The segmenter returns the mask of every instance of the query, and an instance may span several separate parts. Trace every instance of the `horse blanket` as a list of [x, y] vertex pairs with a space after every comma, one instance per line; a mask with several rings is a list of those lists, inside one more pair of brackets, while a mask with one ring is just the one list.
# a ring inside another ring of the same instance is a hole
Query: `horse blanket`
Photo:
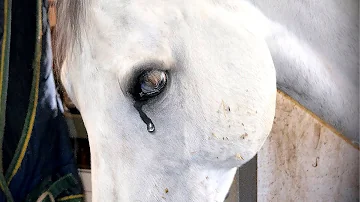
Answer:
[[0, 0], [0, 28], [1, 40], [0, 107], [0, 202], [41, 201], [83, 201], [83, 192], [70, 142], [68, 129], [63, 114], [62, 104], [57, 94], [52, 69], [52, 55], [50, 30], [47, 13], [48, 7], [48, 0], [37, 0], [33, 1], [23, 0]]

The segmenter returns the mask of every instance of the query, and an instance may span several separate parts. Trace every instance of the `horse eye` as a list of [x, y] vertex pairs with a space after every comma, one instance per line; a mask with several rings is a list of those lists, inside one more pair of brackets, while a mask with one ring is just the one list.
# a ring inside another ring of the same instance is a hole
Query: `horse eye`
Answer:
[[152, 70], [148, 70], [144, 71], [138, 76], [134, 82], [134, 84], [133, 88], [130, 92], [136, 101], [145, 101], [158, 95], [163, 91], [167, 83], [167, 78], [168, 76], [166, 71], [165, 71], [153, 69]]

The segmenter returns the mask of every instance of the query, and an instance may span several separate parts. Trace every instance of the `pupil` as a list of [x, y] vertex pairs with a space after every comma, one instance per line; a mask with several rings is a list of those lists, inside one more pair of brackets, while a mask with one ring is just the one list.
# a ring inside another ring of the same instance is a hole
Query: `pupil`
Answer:
[[145, 100], [160, 94], [166, 85], [167, 79], [167, 75], [165, 71], [155, 70], [151, 70], [145, 72], [141, 74], [138, 80], [137, 86], [138, 92], [134, 94], [138, 94], [134, 97], [136, 98], [136, 97], [141, 100]]

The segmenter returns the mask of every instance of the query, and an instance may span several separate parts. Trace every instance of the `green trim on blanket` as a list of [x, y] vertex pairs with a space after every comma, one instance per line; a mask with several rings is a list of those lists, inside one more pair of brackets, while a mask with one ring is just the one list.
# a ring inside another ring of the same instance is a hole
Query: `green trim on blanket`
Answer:
[[[35, 195], [35, 198], [37, 198], [45, 193], [48, 194], [41, 202], [51, 202], [51, 198], [48, 196], [50, 195], [55, 199], [63, 192], [66, 190], [75, 186], [79, 183], [77, 181], [71, 173], [62, 177], [50, 185], [50, 187], [42, 192], [38, 193], [32, 193], [33, 197], [32, 195], [29, 199], [33, 200]], [[73, 195], [61, 198], [55, 201], [82, 201], [84, 195], [80, 194], [78, 195]]]
[[35, 201], [39, 198], [40, 194], [39, 193], [45, 192], [43, 191], [47, 189], [48, 186], [49, 188], [52, 183], [54, 183], [51, 180], [51, 176], [46, 177], [42, 178], [40, 184], [38, 185], [32, 190], [27, 195], [25, 200], [26, 202]]
[[14, 201], [11, 193], [8, 187], [4, 176], [3, 165], [2, 158], [3, 160], [2, 149], [3, 141], [4, 137], [5, 123], [6, 105], [7, 97], [8, 79], [9, 73], [9, 59], [10, 51], [11, 29], [11, 15], [12, 0], [4, 0], [4, 23], [2, 40], [0, 70], [0, 128], [0, 187], [2, 191], [3, 191], [8, 202], [12, 202]]
[[84, 195], [82, 194], [79, 194], [75, 195], [71, 195], [63, 197], [58, 199], [57, 201], [73, 202], [80, 202], [84, 201]]
[[[3, 151], [2, 150], [2, 144], [4, 135], [5, 123], [6, 106], [7, 96], [8, 81], [9, 71], [9, 59], [10, 51], [11, 29], [11, 10], [12, 0], [4, 0], [4, 20], [3, 31], [1, 52], [0, 73], [0, 103], [1, 101], [0, 110], [0, 146], [0, 151]], [[3, 172], [2, 152], [0, 152], [0, 170], [2, 174]]]

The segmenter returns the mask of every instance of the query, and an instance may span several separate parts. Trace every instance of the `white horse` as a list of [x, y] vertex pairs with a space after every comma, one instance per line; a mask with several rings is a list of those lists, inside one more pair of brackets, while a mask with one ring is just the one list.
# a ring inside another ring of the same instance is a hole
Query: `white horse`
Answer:
[[[350, 3], [358, 5], [357, 1], [342, 1], [341, 5], [333, 5], [337, 0], [323, 2], [323, 7], [330, 8], [329, 13], [319, 13], [296, 2], [258, 0], [251, 3], [241, 0], [154, 0], [150, 1], [136, 0], [58, 0], [58, 18], [56, 55], [64, 61], [60, 72], [62, 82], [69, 96], [81, 113], [88, 133], [91, 152], [92, 184], [93, 201], [223, 201], [232, 182], [236, 169], [252, 158], [260, 149], [270, 132], [275, 111], [276, 85], [342, 132], [353, 138], [358, 134], [357, 121], [357, 99], [354, 95], [357, 89], [356, 75], [348, 79], [347, 74], [354, 74], [358, 49], [352, 42], [357, 42], [351, 26], [357, 21], [345, 21], [355, 16], [354, 9]], [[335, 22], [342, 22], [340, 31], [332, 29]], [[350, 11], [343, 14], [341, 8], [345, 3]], [[312, 6], [318, 2], [303, 1]], [[340, 72], [338, 66], [344, 67]]]

